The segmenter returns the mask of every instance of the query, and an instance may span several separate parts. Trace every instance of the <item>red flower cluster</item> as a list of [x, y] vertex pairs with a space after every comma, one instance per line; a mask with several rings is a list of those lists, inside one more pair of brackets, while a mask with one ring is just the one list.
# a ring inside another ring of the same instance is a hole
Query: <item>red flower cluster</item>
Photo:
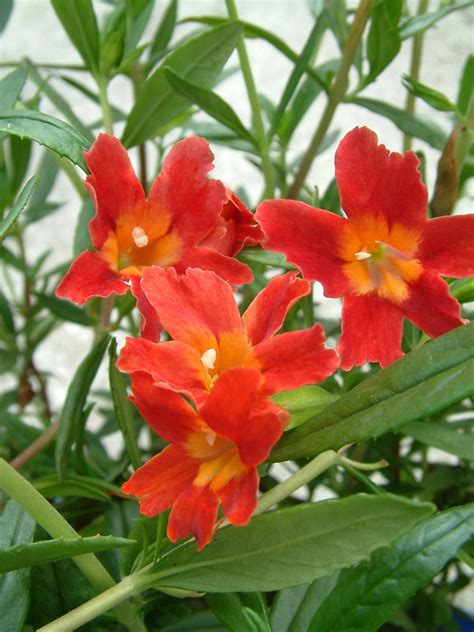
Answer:
[[[312, 291], [310, 281], [321, 281], [327, 297], [343, 297], [342, 334], [337, 346], [343, 370], [370, 361], [387, 365], [401, 356], [402, 321], [405, 316], [433, 337], [461, 324], [460, 308], [439, 274], [457, 277], [474, 273], [474, 217], [463, 216], [426, 220], [427, 191], [421, 180], [416, 155], [390, 153], [370, 130], [356, 128], [341, 141], [336, 154], [336, 174], [345, 218], [292, 200], [267, 200], [259, 206], [256, 217], [218, 181], [205, 177], [212, 166], [212, 155], [205, 140], [193, 137], [180, 142], [170, 151], [147, 199], [123, 148], [117, 139], [102, 134], [85, 158], [92, 174], [85, 180], [98, 211], [89, 226], [94, 249], [78, 256], [56, 292], [81, 304], [91, 297], [125, 293], [130, 286], [147, 321], [159, 323], [173, 339], [161, 342], [128, 338], [119, 358], [118, 367], [131, 375], [133, 401], [152, 430], [171, 444], [135, 472], [122, 490], [139, 498], [141, 513], [151, 517], [171, 507], [167, 534], [171, 541], [194, 535], [201, 550], [212, 538], [219, 510], [234, 525], [246, 524], [255, 510], [258, 487], [257, 466], [265, 461], [283, 431], [288, 414], [270, 400], [272, 394], [325, 380], [340, 364], [336, 352], [325, 348], [322, 326], [276, 335], [292, 305]], [[306, 280], [291, 272], [272, 279], [241, 316], [230, 284], [250, 282], [251, 270], [232, 257], [247, 243], [261, 243], [265, 235], [267, 248], [282, 252], [299, 267]]]

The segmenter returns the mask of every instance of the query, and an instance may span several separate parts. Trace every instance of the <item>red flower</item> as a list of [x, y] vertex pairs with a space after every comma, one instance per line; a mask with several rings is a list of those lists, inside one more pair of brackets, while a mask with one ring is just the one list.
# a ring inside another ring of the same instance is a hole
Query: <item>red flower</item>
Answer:
[[[135, 279], [134, 294], [138, 294], [138, 279], [147, 267], [155, 265], [165, 268], [172, 266], [180, 273], [190, 266], [213, 270], [231, 283], [244, 283], [252, 280], [251, 269], [230, 256], [239, 250], [239, 244], [220, 246], [215, 239], [205, 243], [227, 217], [227, 209], [231, 198], [221, 182], [207, 178], [206, 174], [212, 169], [213, 156], [206, 141], [197, 137], [188, 138], [176, 144], [165, 159], [162, 170], [152, 186], [147, 200], [126, 152], [119, 140], [112, 136], [100, 134], [90, 151], [84, 155], [91, 174], [84, 181], [96, 205], [96, 214], [90, 223], [90, 234], [95, 251], [87, 250], [76, 259], [58, 287], [56, 294], [80, 304], [95, 296], [104, 297], [114, 294], [125, 294], [129, 288], [129, 281]], [[242, 242], [256, 230], [253, 215], [246, 209], [242, 213], [245, 217]]]
[[211, 540], [220, 503], [225, 517], [234, 525], [247, 524], [256, 506], [258, 483], [257, 465], [263, 462], [282, 433], [287, 414], [258, 393], [261, 376], [256, 368], [234, 368], [225, 372], [217, 382], [203, 405], [197, 411], [176, 393], [156, 386], [150, 374], [137, 372], [132, 375], [132, 388], [136, 405], [153, 430], [172, 444], [137, 470], [122, 487], [123, 492], [139, 497], [141, 513], [152, 517], [172, 506], [167, 534], [172, 542], [194, 535], [200, 551]]
[[308, 279], [321, 282], [327, 297], [343, 297], [342, 333], [338, 346], [342, 368], [346, 370], [369, 361], [385, 366], [401, 357], [402, 322], [405, 317], [430, 336], [436, 337], [462, 324], [459, 304], [449, 293], [449, 287], [439, 276], [461, 277], [474, 274], [474, 216], [443, 217], [430, 220], [426, 218], [427, 192], [417, 169], [419, 162], [414, 153], [390, 153], [385, 146], [377, 144], [377, 136], [367, 128], [354, 128], [340, 143], [336, 153], [335, 166], [342, 207], [347, 215], [346, 219], [297, 201], [273, 200], [263, 202], [257, 210], [257, 217], [267, 238], [265, 244], [268, 248], [285, 254], [290, 262], [297, 264]]
[[336, 370], [338, 363], [336, 352], [325, 348], [323, 330], [319, 324], [309, 329], [273, 335], [279, 330], [290, 307], [300, 298], [310, 292], [310, 283], [297, 277], [295, 271], [273, 278], [252, 303], [241, 318], [231, 287], [212, 272], [189, 268], [180, 278], [173, 269], [151, 268], [145, 271], [142, 282], [142, 289], [164, 328], [175, 340], [157, 343], [144, 339], [128, 338], [119, 358], [118, 368], [129, 373], [146, 372], [151, 376], [155, 384], [185, 394], [200, 405], [205, 400], [218, 380], [227, 370], [237, 367], [255, 367], [263, 379], [259, 391], [265, 395], [323, 380]]

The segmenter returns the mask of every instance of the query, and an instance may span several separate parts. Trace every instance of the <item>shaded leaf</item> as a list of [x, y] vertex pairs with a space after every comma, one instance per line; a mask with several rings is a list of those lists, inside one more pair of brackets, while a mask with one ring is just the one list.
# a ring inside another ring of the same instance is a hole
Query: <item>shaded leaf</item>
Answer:
[[13, 0], [3, 0], [0, 4], [0, 34], [4, 30], [9, 20], [13, 7]]
[[35, 175], [26, 183], [20, 194], [3, 221], [0, 222], [0, 241], [4, 239], [8, 231], [16, 220], [21, 212], [26, 208], [30, 201], [35, 187], [37, 185], [39, 178]]
[[49, 295], [42, 293], [37, 293], [38, 304], [47, 309], [60, 319], [86, 326], [90, 325], [90, 321], [85, 309], [81, 308], [67, 300], [60, 299], [53, 295]]
[[7, 110], [13, 109], [18, 99], [27, 77], [28, 72], [26, 67], [23, 65], [12, 71], [0, 80], [0, 112]]
[[167, 7], [152, 39], [152, 45], [150, 51], [150, 63], [153, 64], [162, 57], [165, 52], [173, 34], [176, 25], [178, 0], [171, 0]]
[[96, 18], [91, 0], [51, 0], [54, 11], [61, 22], [71, 41], [83, 59], [86, 65], [93, 73], [97, 72], [99, 64], [99, 33]]
[[426, 445], [431, 446], [455, 455], [470, 461], [474, 461], [474, 435], [467, 433], [458, 432], [455, 428], [448, 423], [413, 422], [404, 425], [402, 431], [404, 435], [409, 436]]
[[384, 0], [378, 0], [372, 3], [371, 16], [371, 21], [367, 41], [367, 56], [369, 64], [369, 71], [363, 82], [364, 86], [372, 82], [390, 63], [399, 52], [401, 45], [401, 37], [397, 28], [401, 15], [403, 2], [400, 0], [391, 0], [389, 3]]
[[402, 39], [406, 39], [426, 30], [451, 13], [455, 11], [463, 9], [472, 5], [474, 1], [470, 0], [467, 2], [456, 4], [452, 4], [438, 10], [413, 17], [402, 22], [399, 26], [400, 35]]
[[474, 89], [473, 85], [474, 69], [474, 55], [469, 55], [464, 65], [459, 87], [459, 91], [457, 101], [457, 106], [460, 112], [464, 114], [466, 113], [471, 96]]

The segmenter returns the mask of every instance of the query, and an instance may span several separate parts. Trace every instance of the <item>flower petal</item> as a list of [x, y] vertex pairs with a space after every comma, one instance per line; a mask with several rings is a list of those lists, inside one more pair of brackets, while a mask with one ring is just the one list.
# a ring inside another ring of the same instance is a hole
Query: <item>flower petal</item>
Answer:
[[349, 287], [349, 282], [342, 269], [343, 261], [339, 255], [341, 233], [345, 232], [347, 220], [327, 211], [316, 209], [302, 202], [289, 200], [269, 200], [261, 203], [257, 209], [256, 216], [266, 236], [265, 248], [284, 253], [289, 261], [299, 267], [307, 279], [322, 282], [326, 297], [336, 297], [343, 295]]
[[207, 394], [207, 383], [199, 353], [190, 346], [178, 341], [171, 341], [155, 343], [143, 338], [138, 339], [127, 337], [125, 345], [122, 349], [116, 366], [122, 371], [129, 373], [142, 372], [147, 373], [152, 377], [154, 384], [183, 394], [193, 399], [201, 394]]
[[384, 145], [379, 145], [377, 135], [366, 127], [356, 127], [343, 138], [337, 149], [335, 158], [336, 176], [342, 207], [350, 219], [363, 221], [369, 216], [381, 215], [392, 225], [396, 223], [415, 228], [426, 222], [427, 190], [421, 179], [421, 175], [418, 169], [419, 161], [416, 155], [409, 151], [404, 154], [389, 151]]
[[168, 442], [178, 444], [185, 444], [190, 434], [200, 428], [201, 424], [198, 416], [191, 406], [178, 394], [166, 388], [160, 388], [154, 382], [150, 374], [143, 372], [136, 372], [131, 374], [132, 389], [133, 395], [132, 400], [150, 427], [161, 437]]
[[224, 186], [220, 181], [208, 179], [206, 175], [213, 167], [213, 155], [207, 142], [203, 138], [195, 137], [190, 137], [179, 142], [171, 149], [164, 161], [161, 172], [153, 184], [149, 194], [148, 200], [150, 207], [160, 213], [170, 213], [172, 217], [172, 229], [186, 245], [193, 245], [204, 239], [211, 231], [215, 225], [227, 199]]
[[130, 277], [131, 285], [131, 290], [137, 301], [137, 307], [141, 315], [140, 334], [142, 337], [152, 341], [159, 341], [162, 327], [156, 312], [146, 297], [141, 288], [141, 277], [135, 275]]
[[97, 139], [85, 156], [86, 163], [91, 173], [86, 179], [85, 183], [96, 205], [96, 214], [89, 224], [93, 246], [99, 249], [103, 245], [119, 216], [133, 212], [146, 206], [145, 197], [142, 186], [135, 173], [126, 150], [116, 137], [100, 133]]
[[461, 318], [461, 309], [459, 303], [449, 294], [449, 285], [437, 275], [425, 270], [417, 281], [410, 285], [410, 293], [407, 299], [400, 306], [407, 318], [428, 335], [432, 337], [437, 337], [465, 323]]
[[245, 283], [250, 283], [253, 279], [253, 274], [251, 270], [248, 266], [234, 258], [230, 257], [210, 248], [200, 246], [187, 248], [181, 257], [174, 266], [178, 273], [182, 274], [189, 268], [198, 268], [214, 272], [220, 277], [229, 283], [235, 285], [239, 285]]
[[169, 519], [167, 531], [167, 535], [171, 542], [175, 542], [180, 539], [194, 536], [198, 543], [198, 551], [202, 550], [210, 541], [214, 532], [214, 528], [217, 515], [218, 505], [218, 500], [215, 494], [207, 486], [201, 487], [193, 486], [183, 493], [174, 504]]
[[282, 327], [287, 313], [294, 303], [311, 292], [311, 286], [309, 282], [297, 277], [297, 272], [289, 272], [283, 275], [272, 278], [264, 289], [256, 296], [243, 315], [242, 319], [248, 338], [254, 346], [275, 333]]
[[433, 272], [452, 277], [461, 277], [474, 275], [474, 215], [459, 215], [432, 219], [427, 222], [424, 229], [422, 241], [417, 256], [425, 267]]
[[239, 478], [231, 479], [228, 484], [224, 487], [220, 493], [220, 498], [222, 505], [224, 515], [232, 525], [244, 525], [248, 523], [257, 505], [257, 497], [259, 482], [259, 478], [256, 468], [252, 467], [246, 474]]
[[131, 477], [122, 487], [123, 492], [140, 498], [140, 513], [152, 517], [169, 508], [181, 494], [185, 492], [192, 484], [198, 470], [198, 462], [177, 446], [168, 446], [159, 454], [148, 461], [134, 473]]
[[253, 351], [251, 363], [262, 371], [265, 381], [264, 391], [269, 394], [285, 390], [290, 390], [308, 384], [320, 382], [334, 373], [338, 366], [339, 362], [336, 351], [324, 348], [324, 330], [320, 325], [316, 325], [309, 329], [284, 333], [265, 340], [256, 346]]
[[373, 294], [365, 294], [361, 295], [349, 295], [344, 298], [342, 314], [342, 333], [337, 348], [341, 361], [340, 365], [343, 370], [350, 370], [354, 365], [359, 366], [367, 362], [378, 362], [383, 368], [403, 356], [401, 349], [403, 313], [398, 306]]
[[173, 338], [189, 345], [197, 350], [200, 356], [209, 349], [218, 347], [220, 338], [229, 333], [244, 335], [239, 312], [231, 287], [214, 273], [197, 269], [189, 269], [185, 275], [178, 277], [174, 269], [151, 268], [145, 271], [142, 283], [143, 291], [156, 311], [163, 326]]
[[96, 297], [106, 298], [112, 294], [122, 295], [128, 292], [129, 287], [121, 278], [118, 273], [114, 272], [98, 254], [86, 249], [72, 264], [68, 271], [61, 281], [56, 290], [56, 295], [60, 298], [67, 298], [81, 306], [91, 298]]

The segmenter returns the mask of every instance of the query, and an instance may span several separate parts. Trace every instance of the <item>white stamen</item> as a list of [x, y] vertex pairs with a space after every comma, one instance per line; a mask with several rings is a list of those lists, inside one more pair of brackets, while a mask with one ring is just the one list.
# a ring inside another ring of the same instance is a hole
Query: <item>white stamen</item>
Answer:
[[206, 434], [206, 441], [208, 445], [212, 447], [214, 445], [216, 438], [216, 433], [215, 433], [211, 431]]
[[203, 353], [201, 357], [201, 361], [204, 366], [208, 369], [214, 369], [217, 353], [215, 349], [214, 348], [210, 348]]
[[149, 240], [147, 235], [144, 229], [139, 226], [135, 226], [132, 230], [132, 237], [135, 244], [138, 248], [142, 248], [148, 245]]
[[371, 257], [372, 255], [369, 253], [365, 251], [360, 251], [354, 254], [355, 258], [359, 261], [367, 259]]

